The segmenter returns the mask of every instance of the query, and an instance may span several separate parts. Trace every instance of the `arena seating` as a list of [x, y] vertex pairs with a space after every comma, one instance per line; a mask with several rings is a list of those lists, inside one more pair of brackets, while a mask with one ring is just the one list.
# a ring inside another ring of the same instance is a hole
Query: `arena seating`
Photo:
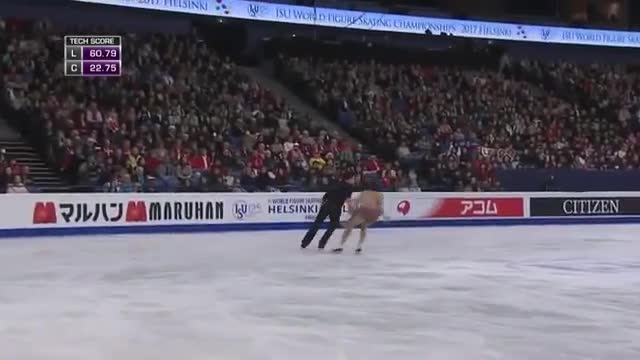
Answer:
[[574, 106], [565, 117], [556, 116], [548, 131], [550, 137], [548, 150], [556, 152], [555, 156], [551, 156], [551, 166], [557, 166], [556, 162], [563, 157], [570, 161], [572, 167], [603, 170], [627, 170], [640, 168], [640, 99], [640, 72], [633, 66], [599, 64], [579, 65], [566, 62], [547, 63], [522, 61], [513, 65], [515, 75], [541, 87], [546, 91], [568, 100]]
[[17, 161], [10, 158], [7, 154], [5, 149], [0, 148], [0, 193], [25, 193], [30, 191], [26, 188], [29, 183], [29, 167], [21, 165]]
[[320, 51], [302, 53], [298, 47], [291, 55], [286, 53], [292, 46], [280, 46], [284, 54], [277, 59], [277, 76], [335, 119], [341, 125], [359, 135], [359, 139], [369, 139], [386, 154], [394, 154], [405, 166], [418, 169], [423, 190], [472, 191], [500, 190], [501, 186], [495, 174], [504, 169], [540, 168], [620, 169], [639, 168], [637, 140], [640, 123], [638, 102], [639, 86], [638, 76], [631, 74], [625, 69], [521, 61], [495, 55], [492, 66], [486, 66], [486, 54], [472, 51], [450, 52], [445, 56], [456, 61], [440, 61], [394, 54], [395, 59], [373, 56], [363, 60], [362, 49], [351, 51], [325, 51], [332, 56], [319, 55]]
[[[8, 29], [8, 60], [4, 65], [5, 83], [11, 83], [16, 90], [11, 101], [20, 104], [21, 114], [29, 123], [29, 132], [34, 133], [47, 158], [74, 183], [85, 187], [87, 191], [125, 192], [142, 191], [270, 191], [321, 190], [333, 178], [362, 170], [359, 163], [366, 153], [363, 148], [349, 143], [337, 134], [310, 127], [309, 119], [296, 113], [277, 95], [268, 91], [242, 73], [230, 59], [210, 48], [195, 35], [127, 35], [124, 42], [124, 75], [117, 79], [63, 78], [60, 33], [43, 23], [35, 23], [12, 32]], [[388, 183], [391, 175], [398, 176], [391, 165], [367, 156], [367, 175], [378, 169]]]
[[[124, 77], [116, 79], [84, 79], [63, 77], [61, 33], [43, 22], [24, 22], [18, 27], [7, 26], [2, 36], [6, 54], [2, 64], [3, 84], [36, 146], [73, 183], [91, 191], [123, 192], [142, 191], [273, 191], [320, 190], [333, 179], [349, 172], [385, 191], [491, 191], [503, 189], [496, 174], [506, 169], [640, 169], [640, 77], [635, 69], [600, 65], [582, 66], [566, 62], [548, 63], [514, 59], [483, 49], [451, 49], [416, 55], [407, 51], [377, 54], [360, 49], [329, 51], [313, 43], [314, 52], [300, 52], [293, 43], [278, 44], [281, 55], [276, 62], [276, 76], [366, 145], [350, 144], [338, 134], [312, 127], [308, 118], [295, 112], [278, 96], [244, 74], [233, 61], [194, 35], [125, 35]], [[4, 159], [0, 163], [0, 188], [10, 185], [15, 175], [28, 176], [28, 169]]]

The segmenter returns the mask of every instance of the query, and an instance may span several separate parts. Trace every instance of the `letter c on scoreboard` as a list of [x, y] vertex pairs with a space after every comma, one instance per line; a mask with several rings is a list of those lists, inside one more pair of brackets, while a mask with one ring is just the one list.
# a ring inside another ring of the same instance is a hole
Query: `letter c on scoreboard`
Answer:
[[67, 60], [66, 62], [65, 60], [65, 76], [81, 76], [82, 74], [82, 61], [71, 61]]

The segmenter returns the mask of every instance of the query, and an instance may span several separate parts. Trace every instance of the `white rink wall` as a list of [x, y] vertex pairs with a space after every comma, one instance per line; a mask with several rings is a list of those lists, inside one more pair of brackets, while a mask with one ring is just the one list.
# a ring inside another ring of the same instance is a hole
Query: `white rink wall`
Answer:
[[[6, 237], [109, 234], [279, 230], [301, 229], [307, 226], [319, 209], [322, 193], [243, 193], [111, 194], [3, 194], [1, 203], [4, 216], [0, 217], [0, 237]], [[605, 224], [640, 223], [640, 193], [629, 192], [582, 193], [384, 193], [384, 213], [376, 227], [418, 227], [496, 225], [500, 226], [561, 224]]]

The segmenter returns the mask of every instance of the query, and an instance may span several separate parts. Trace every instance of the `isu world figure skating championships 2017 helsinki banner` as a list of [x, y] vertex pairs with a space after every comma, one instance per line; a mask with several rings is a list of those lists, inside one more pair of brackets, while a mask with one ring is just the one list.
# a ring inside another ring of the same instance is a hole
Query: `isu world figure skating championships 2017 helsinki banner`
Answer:
[[[2, 196], [2, 204], [5, 214], [0, 219], [0, 237], [52, 235], [80, 235], [114, 233], [159, 233], [216, 231], [279, 230], [303, 229], [318, 213], [323, 193], [259, 193], [135, 194], [7, 194]], [[376, 226], [392, 227], [503, 225], [640, 223], [640, 193], [401, 193], [384, 193], [384, 214]], [[349, 215], [345, 210], [342, 220], [346, 220]]]
[[526, 41], [547, 43], [640, 48], [640, 32], [635, 32], [519, 24], [509, 23], [462, 20], [347, 10], [236, 0], [73, 0], [81, 2], [174, 12], [252, 20], [340, 28], [403, 33], [424, 34], [427, 30], [436, 35], [444, 33], [460, 37], [484, 39]]

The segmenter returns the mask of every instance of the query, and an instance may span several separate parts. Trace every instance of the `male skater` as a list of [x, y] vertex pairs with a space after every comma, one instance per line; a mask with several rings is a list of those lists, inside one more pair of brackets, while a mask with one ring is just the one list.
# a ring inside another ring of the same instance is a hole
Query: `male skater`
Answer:
[[323, 250], [327, 242], [339, 224], [342, 211], [342, 207], [347, 199], [350, 199], [354, 189], [354, 175], [347, 175], [344, 180], [334, 184], [331, 189], [324, 194], [321, 206], [315, 220], [312, 224], [301, 243], [301, 248], [306, 248], [312, 241], [323, 221], [328, 217], [330, 218], [330, 223], [328, 228], [320, 240], [318, 248]]

